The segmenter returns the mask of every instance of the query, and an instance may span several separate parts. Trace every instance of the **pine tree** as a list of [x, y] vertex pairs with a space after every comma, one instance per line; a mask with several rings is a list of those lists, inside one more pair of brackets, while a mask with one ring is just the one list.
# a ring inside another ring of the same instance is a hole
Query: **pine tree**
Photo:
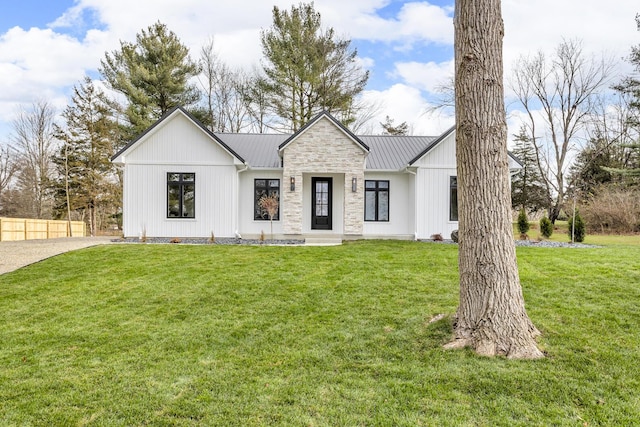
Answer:
[[196, 86], [189, 81], [199, 73], [199, 65], [189, 57], [188, 48], [182, 44], [177, 35], [168, 29], [164, 24], [158, 22], [136, 35], [136, 43], [121, 42], [120, 50], [107, 53], [101, 63], [100, 72], [112, 89], [124, 95], [128, 103], [123, 109], [131, 127], [131, 137], [144, 131], [151, 124], [174, 106], [192, 107], [200, 99], [200, 94]]
[[264, 57], [263, 68], [265, 78], [268, 103], [275, 114], [284, 120], [284, 124], [290, 131], [296, 131], [320, 111], [325, 110], [330, 112], [347, 125], [354, 119], [350, 115], [356, 96], [362, 92], [368, 79], [368, 72], [362, 70], [356, 61], [357, 51], [350, 49], [350, 40], [336, 38], [333, 28], [323, 29], [320, 14], [314, 10], [313, 3], [307, 4], [302, 3], [288, 11], [273, 7], [273, 26], [260, 34]]
[[[631, 53], [628, 60], [635, 69], [635, 74], [626, 77], [622, 83], [613, 88], [627, 95], [630, 99], [629, 106], [632, 112], [628, 118], [628, 125], [636, 130], [636, 138], [640, 133], [640, 78], [637, 77], [640, 72], [640, 45], [636, 45], [631, 48]], [[640, 177], [640, 140], [636, 140], [636, 143], [625, 146], [633, 150], [633, 154], [632, 165], [624, 168], [606, 168], [607, 171], [624, 175], [635, 179]], [[640, 13], [635, 17], [638, 30], [640, 31]]]
[[511, 189], [512, 197], [512, 207], [515, 209], [519, 208], [524, 209], [530, 212], [535, 212], [549, 207], [550, 201], [542, 179], [536, 159], [535, 151], [531, 139], [528, 135], [524, 125], [520, 130], [519, 134], [514, 137], [515, 146], [512, 152], [515, 157], [520, 161], [522, 167], [515, 172], [512, 176], [512, 185]]
[[407, 135], [408, 129], [409, 127], [406, 121], [398, 125], [394, 125], [394, 120], [387, 115], [383, 124], [381, 121], [380, 125], [383, 127], [384, 134], [391, 135]]
[[98, 210], [114, 204], [119, 205], [117, 179], [114, 165], [109, 161], [114, 152], [114, 145], [118, 140], [118, 127], [112, 115], [113, 106], [104, 93], [95, 86], [89, 77], [85, 77], [81, 84], [75, 86], [71, 105], [67, 106], [62, 115], [65, 123], [64, 127], [56, 126], [56, 136], [63, 144], [54, 159], [60, 178], [57, 183], [56, 202], [58, 216], [70, 218], [72, 211], [85, 212], [91, 236], [97, 233]]

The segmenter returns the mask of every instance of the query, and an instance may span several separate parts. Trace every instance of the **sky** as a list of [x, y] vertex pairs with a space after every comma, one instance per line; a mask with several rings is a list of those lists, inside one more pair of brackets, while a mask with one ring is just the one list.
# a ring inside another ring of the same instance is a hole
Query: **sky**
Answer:
[[[137, 33], [158, 21], [165, 23], [190, 49], [195, 60], [201, 47], [213, 35], [216, 52], [229, 66], [248, 69], [261, 64], [260, 30], [271, 27], [273, 6], [288, 10], [299, 1], [267, 0], [53, 0], [0, 0], [0, 144], [10, 141], [11, 123], [20, 108], [27, 109], [36, 101], [47, 100], [61, 113], [69, 101], [71, 90], [85, 75], [99, 79], [98, 68], [106, 52], [118, 49], [121, 41], [133, 42]], [[321, 13], [323, 26], [333, 28], [338, 36], [349, 39], [358, 52], [362, 67], [370, 71], [370, 78], [363, 96], [377, 106], [375, 119], [370, 122], [370, 132], [379, 132], [379, 124], [388, 114], [397, 125], [406, 121], [414, 135], [437, 135], [453, 125], [453, 117], [446, 112], [434, 113], [429, 109], [439, 97], [437, 89], [453, 77], [453, 0], [410, 1], [392, 0], [315, 0], [315, 9]], [[632, 68], [622, 60], [629, 54], [631, 46], [640, 44], [640, 36], [634, 18], [640, 10], [637, 0], [617, 0], [611, 3], [600, 0], [502, 0], [502, 9], [505, 26], [504, 51], [505, 77], [520, 57], [542, 52], [550, 55], [563, 39], [581, 40], [586, 55], [606, 55], [619, 63], [612, 81], [632, 72]], [[515, 131], [517, 114], [509, 118], [510, 134]], [[507, 91], [507, 104], [514, 106]]]

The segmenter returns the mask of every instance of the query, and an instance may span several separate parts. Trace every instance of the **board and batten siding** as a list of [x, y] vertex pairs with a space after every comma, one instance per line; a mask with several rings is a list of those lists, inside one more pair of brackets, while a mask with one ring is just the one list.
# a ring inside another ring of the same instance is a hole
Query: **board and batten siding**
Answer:
[[458, 229], [458, 222], [449, 220], [450, 196], [450, 177], [456, 175], [455, 133], [452, 133], [413, 165], [417, 167], [416, 174], [415, 192], [416, 214], [416, 239], [428, 239], [435, 234], [440, 234], [446, 239], [450, 238], [451, 231]]
[[[288, 182], [284, 182], [281, 170], [249, 170], [240, 173], [239, 190], [239, 229], [243, 238], [257, 238], [263, 232], [268, 239], [271, 231], [271, 223], [267, 220], [254, 220], [254, 195], [255, 191], [254, 184], [255, 179], [280, 179], [280, 184], [281, 200], [283, 191], [288, 191]], [[282, 212], [279, 212], [280, 220], [273, 220], [273, 231], [274, 235], [282, 235]], [[282, 202], [280, 199], [280, 211], [282, 208]]]
[[365, 172], [364, 180], [384, 180], [389, 181], [389, 221], [364, 221], [364, 235], [368, 237], [383, 237], [414, 238], [415, 210], [413, 192], [414, 184], [413, 186], [414, 176], [407, 173]]
[[[123, 198], [124, 215], [123, 225], [125, 237], [138, 237], [143, 234], [149, 237], [210, 237], [212, 232], [218, 237], [233, 237], [235, 232], [236, 199], [235, 192], [237, 173], [234, 166], [219, 166], [215, 167], [189, 164], [177, 164], [173, 165], [125, 165], [125, 186]], [[195, 173], [195, 218], [167, 218], [167, 176], [168, 172]]]
[[[207, 134], [183, 114], [177, 113], [161, 123], [130, 148], [124, 157], [123, 230], [125, 237], [138, 237], [144, 234], [148, 237], [210, 237], [212, 232], [218, 237], [233, 237], [237, 228], [237, 197], [238, 175], [235, 158]], [[168, 172], [181, 173], [195, 173], [195, 218], [167, 218], [167, 176]]]

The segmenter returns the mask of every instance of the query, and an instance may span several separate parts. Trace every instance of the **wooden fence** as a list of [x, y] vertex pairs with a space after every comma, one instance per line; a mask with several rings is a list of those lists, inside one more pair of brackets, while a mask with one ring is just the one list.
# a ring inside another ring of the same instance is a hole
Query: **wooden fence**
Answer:
[[[0, 218], [0, 241], [12, 241], [36, 239], [45, 239], [65, 237], [69, 237], [69, 225], [68, 221], [13, 218]], [[74, 237], [86, 237], [86, 227], [84, 222], [80, 221], [71, 221], [71, 235]]]

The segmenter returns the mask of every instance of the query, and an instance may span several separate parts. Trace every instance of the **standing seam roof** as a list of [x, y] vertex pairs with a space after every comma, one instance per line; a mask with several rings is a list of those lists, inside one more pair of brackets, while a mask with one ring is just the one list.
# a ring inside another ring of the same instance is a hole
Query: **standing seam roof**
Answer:
[[[439, 137], [433, 136], [405, 136], [373, 135], [357, 137], [368, 146], [370, 150], [367, 159], [367, 170], [399, 170], [407, 166], [409, 162], [423, 151]], [[216, 133], [215, 135], [243, 157], [252, 168], [281, 168], [281, 162], [278, 152], [280, 145], [290, 138], [292, 134], [244, 134]]]

